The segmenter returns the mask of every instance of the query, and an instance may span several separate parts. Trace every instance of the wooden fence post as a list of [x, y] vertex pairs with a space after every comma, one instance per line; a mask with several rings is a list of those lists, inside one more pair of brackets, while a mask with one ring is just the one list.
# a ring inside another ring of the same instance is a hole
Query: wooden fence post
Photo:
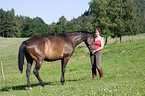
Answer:
[[5, 80], [3, 69], [2, 62], [1, 60], [1, 69], [3, 77], [3, 80]]

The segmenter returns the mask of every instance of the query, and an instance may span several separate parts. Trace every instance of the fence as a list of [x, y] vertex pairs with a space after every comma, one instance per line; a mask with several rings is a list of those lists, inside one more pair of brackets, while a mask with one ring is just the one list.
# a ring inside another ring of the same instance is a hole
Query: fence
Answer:
[[5, 80], [3, 68], [2, 61], [0, 62], [1, 64], [1, 70], [3, 78], [3, 80]]

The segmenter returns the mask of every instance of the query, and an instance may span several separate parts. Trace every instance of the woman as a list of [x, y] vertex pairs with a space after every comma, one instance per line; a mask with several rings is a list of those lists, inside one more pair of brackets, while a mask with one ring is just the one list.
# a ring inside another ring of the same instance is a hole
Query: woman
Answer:
[[98, 72], [100, 76], [100, 78], [103, 78], [104, 76], [103, 71], [100, 65], [101, 59], [101, 53], [104, 46], [104, 41], [103, 37], [100, 36], [101, 30], [100, 28], [96, 28], [95, 33], [96, 36], [94, 44], [95, 44], [95, 49], [92, 53], [91, 55], [92, 69], [92, 74], [94, 79], [96, 79], [96, 67], [98, 71]]

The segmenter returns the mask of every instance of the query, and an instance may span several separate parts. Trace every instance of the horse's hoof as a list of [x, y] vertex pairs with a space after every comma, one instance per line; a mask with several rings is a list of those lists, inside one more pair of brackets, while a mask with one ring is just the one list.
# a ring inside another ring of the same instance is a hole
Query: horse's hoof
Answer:
[[63, 80], [64, 81], [60, 81], [63, 86], [65, 82], [64, 80]]
[[66, 83], [62, 82], [60, 83], [63, 85]]
[[33, 89], [31, 87], [27, 87], [31, 90]]
[[42, 85], [43, 88], [45, 88], [45, 85]]

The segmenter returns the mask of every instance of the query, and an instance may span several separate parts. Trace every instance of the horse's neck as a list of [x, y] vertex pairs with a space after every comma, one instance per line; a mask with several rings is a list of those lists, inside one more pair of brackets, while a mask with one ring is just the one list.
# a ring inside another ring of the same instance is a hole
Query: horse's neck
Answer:
[[77, 35], [72, 37], [72, 41], [74, 44], [74, 46], [76, 46], [80, 44], [82, 42], [83, 42], [82, 36], [81, 35]]

